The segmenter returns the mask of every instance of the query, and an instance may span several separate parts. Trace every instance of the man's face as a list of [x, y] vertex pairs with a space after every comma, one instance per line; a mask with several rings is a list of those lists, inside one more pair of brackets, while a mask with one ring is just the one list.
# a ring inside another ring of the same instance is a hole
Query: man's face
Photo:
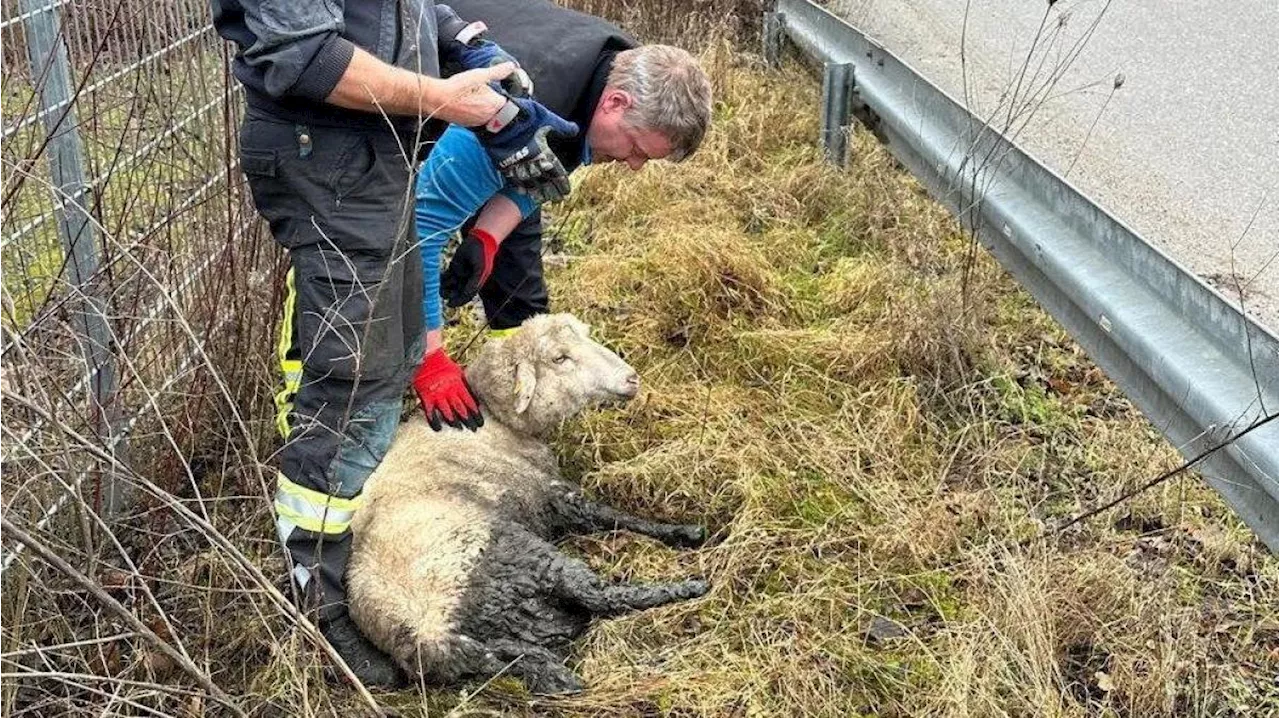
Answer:
[[623, 162], [633, 170], [640, 170], [648, 160], [665, 159], [672, 151], [672, 143], [658, 131], [635, 128], [625, 121], [625, 115], [633, 106], [633, 97], [625, 91], [607, 87], [603, 93], [594, 113], [587, 134], [587, 141], [590, 148], [593, 164], [608, 162]]

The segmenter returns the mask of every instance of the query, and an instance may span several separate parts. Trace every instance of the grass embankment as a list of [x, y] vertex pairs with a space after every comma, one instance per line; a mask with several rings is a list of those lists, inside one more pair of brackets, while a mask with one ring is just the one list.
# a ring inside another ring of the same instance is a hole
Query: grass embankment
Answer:
[[[714, 584], [708, 598], [593, 626], [575, 654], [591, 690], [567, 699], [534, 699], [503, 679], [464, 702], [456, 690], [379, 696], [409, 715], [686, 716], [1033, 716], [1274, 715], [1276, 564], [1198, 478], [1181, 478], [1048, 540], [1016, 546], [1177, 462], [1175, 454], [1065, 335], [983, 254], [961, 289], [967, 243], [950, 220], [869, 136], [857, 134], [847, 172], [823, 165], [816, 147], [816, 83], [797, 70], [767, 71], [749, 56], [709, 55], [718, 97], [715, 127], [695, 159], [678, 166], [653, 166], [636, 175], [611, 167], [584, 172], [569, 203], [555, 212], [567, 224], [562, 251], [578, 257], [550, 276], [556, 308], [576, 312], [640, 371], [646, 388], [632, 405], [566, 426], [559, 441], [568, 471], [597, 496], [635, 513], [709, 524], [719, 543], [696, 552], [677, 552], [629, 534], [577, 539], [569, 547], [610, 576], [636, 581], [703, 575]], [[162, 636], [172, 635], [156, 614], [162, 609], [196, 663], [256, 716], [360, 715], [353, 693], [324, 679], [324, 659], [308, 647], [225, 555], [152, 501], [118, 532], [145, 580], [75, 558]], [[105, 637], [104, 641], [25, 654], [22, 664], [73, 676], [26, 680], [21, 704], [97, 716], [118, 695], [169, 714], [221, 714], [215, 704], [152, 688], [187, 680], [140, 639], [108, 638], [127, 629], [89, 598], [42, 572], [6, 584], [6, 649]], [[191, 464], [210, 520], [275, 578], [283, 574], [260, 473], [239, 454], [210, 452]]]
[[949, 218], [868, 134], [856, 134], [848, 172], [824, 166], [816, 148], [816, 84], [795, 70], [772, 74], [740, 57], [716, 64], [716, 127], [698, 156], [685, 165], [652, 167], [638, 175], [603, 168], [588, 174], [561, 215], [573, 226], [564, 250], [583, 256], [551, 277], [556, 307], [577, 312], [639, 369], [647, 388], [634, 405], [566, 428], [561, 441], [571, 469], [594, 494], [642, 514], [706, 522], [724, 541], [714, 548], [683, 554], [628, 535], [578, 541], [575, 546], [595, 567], [629, 580], [706, 575], [715, 587], [706, 600], [598, 625], [579, 651], [590, 694], [538, 708], [562, 715], [843, 716], [856, 715], [1274, 715], [1276, 563], [1196, 476], [1175, 481], [1050, 540], [1015, 546], [1181, 461], [1070, 339], [985, 254], [979, 258], [962, 301], [965, 241]]

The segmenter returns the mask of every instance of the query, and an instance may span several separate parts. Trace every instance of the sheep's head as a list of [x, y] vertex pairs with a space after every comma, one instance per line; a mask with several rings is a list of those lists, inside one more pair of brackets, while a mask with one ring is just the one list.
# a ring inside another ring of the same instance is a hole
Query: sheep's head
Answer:
[[587, 326], [567, 313], [532, 317], [508, 338], [490, 341], [468, 368], [468, 380], [489, 413], [509, 426], [536, 435], [544, 435], [584, 409], [604, 403], [629, 400], [639, 392], [639, 378], [635, 370], [613, 352], [590, 339]]

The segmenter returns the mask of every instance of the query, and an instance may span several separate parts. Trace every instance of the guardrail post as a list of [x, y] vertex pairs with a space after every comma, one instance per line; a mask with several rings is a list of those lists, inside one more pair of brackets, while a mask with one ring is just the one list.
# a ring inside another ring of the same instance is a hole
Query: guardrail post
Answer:
[[763, 13], [762, 34], [762, 55], [770, 67], [778, 67], [780, 63], [781, 44], [783, 37], [783, 18], [782, 13], [767, 11]]
[[[75, 302], [74, 324], [90, 380], [93, 423], [105, 441], [104, 445], [114, 452], [120, 448], [111, 438], [117, 418], [113, 409], [116, 386], [115, 368], [111, 352], [111, 333], [104, 302], [91, 285], [100, 260], [94, 225], [88, 209], [92, 191], [86, 180], [84, 153], [78, 129], [68, 55], [62, 34], [58, 5], [45, 0], [22, 0], [20, 5], [23, 15], [32, 77], [38, 86], [40, 109], [48, 136], [47, 149], [58, 234], [65, 254], [70, 290], [81, 301]], [[101, 508], [106, 514], [114, 513], [122, 504], [120, 485], [109, 475], [102, 487]]]
[[848, 137], [851, 115], [851, 98], [854, 82], [854, 65], [847, 63], [829, 63], [824, 63], [822, 94], [822, 110], [821, 141], [828, 161], [841, 167], [846, 166]]

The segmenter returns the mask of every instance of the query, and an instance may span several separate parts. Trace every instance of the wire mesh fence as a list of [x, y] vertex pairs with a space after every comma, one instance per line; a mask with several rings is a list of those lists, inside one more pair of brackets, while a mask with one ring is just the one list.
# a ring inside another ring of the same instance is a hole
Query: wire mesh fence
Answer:
[[[72, 518], [59, 516], [70, 503], [113, 517], [129, 505], [120, 471], [146, 471], [162, 483], [172, 480], [156, 469], [188, 466], [202, 435], [221, 416], [251, 423], [263, 365], [244, 359], [264, 352], [277, 254], [263, 249], [258, 222], [240, 187], [235, 130], [241, 92], [228, 71], [229, 51], [211, 27], [207, 3], [195, 0], [153, 4], [139, 0], [5, 0], [0, 28], [4, 66], [0, 256], [3, 262], [3, 480], [5, 516], [16, 524], [49, 531]], [[2, 565], [8, 570], [19, 552], [7, 551]]]

